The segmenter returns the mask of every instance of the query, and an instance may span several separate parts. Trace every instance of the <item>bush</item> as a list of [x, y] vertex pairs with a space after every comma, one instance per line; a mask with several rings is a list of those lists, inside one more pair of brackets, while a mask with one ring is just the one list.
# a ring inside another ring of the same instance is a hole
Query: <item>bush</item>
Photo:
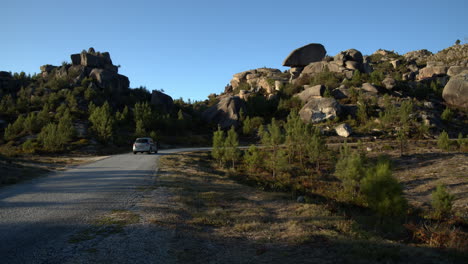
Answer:
[[450, 214], [452, 207], [452, 203], [454, 199], [454, 196], [449, 193], [444, 185], [437, 185], [436, 190], [432, 192], [432, 207], [433, 207], [435, 211], [434, 212], [436, 218], [441, 218]]
[[334, 73], [327, 70], [321, 72], [314, 75], [310, 80], [309, 86], [310, 85], [320, 85], [318, 84], [324, 85], [330, 89], [337, 88], [341, 83], [341, 79], [339, 78], [337, 73]]
[[22, 134], [24, 127], [25, 118], [21, 115], [16, 119], [17, 120], [13, 123], [8, 125], [4, 133], [4, 137], [6, 141], [12, 140], [16, 138]]
[[25, 153], [31, 154], [35, 153], [38, 147], [37, 141], [36, 143], [33, 139], [29, 139], [23, 143], [21, 147], [22, 147], [22, 151]]
[[440, 149], [447, 151], [450, 149], [450, 142], [449, 137], [447, 132], [444, 131], [439, 135], [438, 139], [437, 144]]
[[454, 114], [451, 109], [447, 107], [443, 112], [441, 115], [441, 119], [445, 121], [450, 122], [452, 119]]
[[49, 123], [49, 124], [42, 128], [42, 129], [37, 138], [40, 143], [45, 151], [55, 152], [58, 151], [63, 150], [64, 145], [65, 143], [60, 141], [60, 138], [57, 125], [53, 123]]

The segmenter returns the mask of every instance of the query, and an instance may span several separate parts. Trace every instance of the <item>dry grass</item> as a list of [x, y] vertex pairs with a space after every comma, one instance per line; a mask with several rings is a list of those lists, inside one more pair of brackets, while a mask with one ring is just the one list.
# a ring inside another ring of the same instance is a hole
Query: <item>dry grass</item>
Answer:
[[[197, 259], [201, 262], [224, 262], [245, 263], [249, 259], [259, 263], [283, 262], [292, 263], [314, 262], [329, 263], [343, 262], [362, 263], [388, 262], [392, 263], [407, 262], [422, 263], [431, 262], [458, 261], [458, 255], [439, 251], [424, 247], [417, 247], [382, 238], [376, 233], [366, 231], [359, 222], [338, 210], [330, 210], [330, 206], [322, 202], [298, 203], [289, 194], [266, 192], [240, 184], [228, 176], [231, 172], [218, 170], [210, 166], [209, 153], [188, 153], [163, 156], [160, 161], [161, 165], [153, 192], [159, 193], [157, 202], [147, 206], [152, 213], [151, 223], [174, 229], [177, 234], [173, 252], [181, 262]], [[219, 253], [208, 253], [215, 251]]]

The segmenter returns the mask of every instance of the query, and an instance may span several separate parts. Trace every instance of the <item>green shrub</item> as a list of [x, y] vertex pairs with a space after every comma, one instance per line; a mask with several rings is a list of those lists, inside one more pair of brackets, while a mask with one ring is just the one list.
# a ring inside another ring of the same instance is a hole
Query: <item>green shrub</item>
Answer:
[[4, 135], [5, 140], [9, 141], [21, 136], [22, 133], [24, 128], [24, 122], [25, 120], [24, 116], [20, 115], [16, 120], [14, 123], [9, 124], [5, 130]]
[[314, 75], [310, 80], [309, 85], [320, 85], [318, 84], [324, 85], [330, 89], [337, 88], [341, 83], [341, 79], [339, 78], [337, 73], [331, 72], [327, 70], [321, 72]]
[[38, 148], [38, 143], [36, 142], [32, 139], [29, 139], [23, 143], [21, 147], [23, 152], [26, 153], [31, 154], [35, 153]]
[[450, 140], [447, 132], [443, 131], [439, 136], [438, 139], [437, 144], [440, 149], [447, 151], [450, 149]]
[[392, 175], [390, 165], [388, 162], [379, 162], [377, 165], [366, 170], [365, 176], [361, 181], [361, 191], [365, 198], [370, 208], [377, 212], [380, 217], [389, 217], [381, 220], [393, 220], [404, 216], [407, 206], [407, 202], [403, 195], [403, 191], [402, 187], [396, 179]]
[[444, 185], [437, 185], [436, 190], [432, 192], [432, 206], [434, 209], [434, 216], [437, 218], [443, 218], [441, 217], [447, 216], [451, 213], [452, 205], [453, 199], [454, 201], [454, 196], [449, 193]]
[[45, 151], [54, 152], [58, 151], [63, 150], [65, 142], [62, 142], [58, 132], [58, 128], [56, 124], [52, 123], [47, 124], [49, 125], [44, 126], [39, 134], [37, 139], [41, 144], [43, 148]]
[[454, 114], [452, 110], [450, 108], [446, 107], [446, 108], [441, 115], [441, 119], [445, 121], [450, 122], [452, 119]]

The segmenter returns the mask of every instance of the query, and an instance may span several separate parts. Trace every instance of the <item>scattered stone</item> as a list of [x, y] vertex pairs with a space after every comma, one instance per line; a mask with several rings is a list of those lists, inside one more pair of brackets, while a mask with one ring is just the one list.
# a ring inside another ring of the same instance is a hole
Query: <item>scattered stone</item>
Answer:
[[434, 109], [434, 104], [431, 102], [427, 101], [426, 100], [423, 104], [425, 108], [432, 109]]
[[311, 123], [318, 123], [327, 120], [336, 118], [341, 112], [341, 108], [339, 104], [335, 99], [331, 98], [313, 98], [300, 110], [299, 114], [301, 118], [304, 122]]
[[297, 49], [291, 52], [286, 58], [283, 63], [283, 66], [296, 67], [304, 67], [313, 62], [321, 61], [325, 57], [326, 51], [323, 45], [321, 44], [312, 43]]
[[361, 89], [362, 89], [368, 92], [376, 94], [379, 92], [377, 88], [373, 85], [369, 83], [363, 83]]
[[336, 127], [335, 128], [336, 133], [340, 136], [343, 137], [348, 137], [352, 134], [352, 130], [350, 126], [346, 123], [342, 123], [344, 124], [341, 124]]
[[386, 89], [391, 90], [394, 88], [395, 88], [396, 84], [396, 80], [394, 78], [387, 76], [382, 82], [382, 84]]
[[401, 60], [397, 59], [398, 60], [391, 60], [390, 62], [394, 68], [395, 69], [397, 69], [400, 64], [401, 66]]
[[468, 71], [464, 71], [464, 72], [452, 77], [449, 81], [445, 86], [443, 90], [442, 96], [445, 101], [449, 104], [455, 106], [463, 108], [468, 108]]

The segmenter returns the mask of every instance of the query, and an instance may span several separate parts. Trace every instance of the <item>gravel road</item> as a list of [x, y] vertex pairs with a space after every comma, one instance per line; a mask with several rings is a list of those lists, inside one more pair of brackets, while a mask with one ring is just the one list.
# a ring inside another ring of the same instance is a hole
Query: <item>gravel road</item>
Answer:
[[[0, 263], [168, 263], [172, 262], [168, 253], [167, 245], [171, 239], [172, 231], [150, 225], [142, 212], [145, 196], [151, 195], [154, 199], [164, 199], [164, 194], [160, 194], [155, 198], [153, 193], [144, 190], [154, 182], [159, 156], [193, 149], [163, 150], [159, 154], [145, 155], [122, 154], [109, 157], [96, 162], [76, 167], [63, 172], [52, 173], [48, 176], [0, 189]], [[126, 222], [133, 217], [139, 224], [126, 226]], [[124, 224], [126, 229], [134, 229], [130, 232], [120, 232]], [[125, 219], [119, 223], [119, 217]]]

